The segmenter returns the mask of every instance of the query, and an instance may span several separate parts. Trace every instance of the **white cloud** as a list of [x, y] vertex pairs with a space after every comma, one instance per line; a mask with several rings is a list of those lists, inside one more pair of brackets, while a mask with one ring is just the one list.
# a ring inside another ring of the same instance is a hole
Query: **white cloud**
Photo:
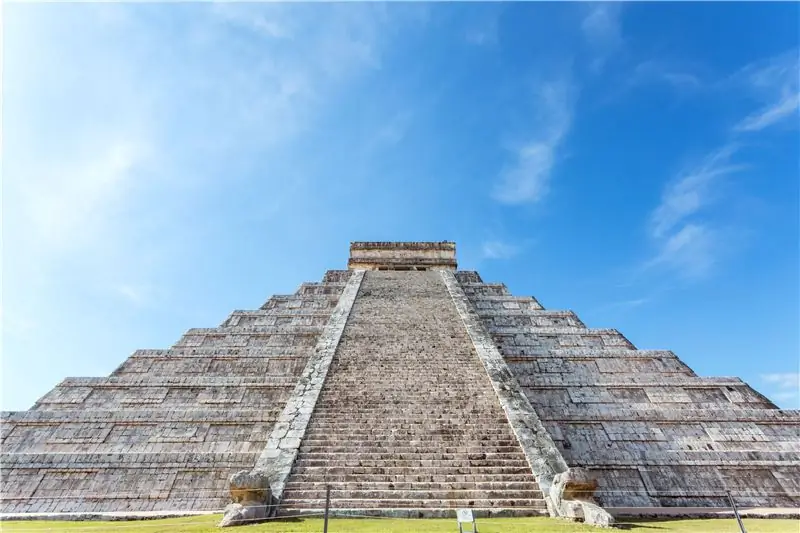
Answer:
[[800, 373], [796, 372], [787, 372], [783, 373], [777, 373], [763, 374], [759, 377], [766, 385], [774, 387], [772, 392], [768, 395], [777, 400], [784, 403], [797, 402], [800, 398]]
[[621, 3], [597, 2], [592, 4], [582, 22], [581, 27], [584, 37], [588, 44], [594, 57], [591, 64], [592, 71], [601, 71], [610, 56], [622, 47], [623, 42], [621, 26]]
[[111, 290], [132, 305], [136, 307], [141, 307], [152, 303], [154, 299], [154, 290], [152, 286], [145, 284], [120, 283], [111, 287]]
[[[293, 226], [275, 215], [297, 210], [303, 176], [286, 171], [314, 159], [317, 147], [300, 141], [365, 74], [379, 68], [390, 33], [382, 6], [215, 5], [157, 6], [106, 4], [43, 5], [33, 3], [4, 8], [3, 106], [3, 213], [4, 325], [22, 333], [31, 329], [11, 317], [36, 317], [36, 331], [50, 331], [4, 349], [4, 363], [20, 375], [32, 374], [53, 353], [51, 343], [66, 331], [76, 334], [79, 322], [103, 321], [103, 310], [124, 300], [137, 307], [163, 301], [164, 287], [180, 286], [178, 270], [211, 271], [222, 248], [239, 238], [260, 238]], [[240, 235], [245, 222], [276, 206], [267, 221], [259, 221], [261, 231]], [[95, 344], [80, 355], [85, 361], [109, 356]], [[54, 379], [65, 370], [51, 367], [39, 379]], [[125, 328], [117, 322], [103, 333], [115, 337]], [[63, 318], [67, 311], [83, 308], [81, 315]], [[395, 139], [401, 134], [399, 127], [390, 132]], [[12, 394], [30, 394], [20, 387]]]
[[557, 152], [570, 128], [573, 116], [575, 89], [566, 79], [539, 84], [534, 91], [536, 108], [539, 115], [532, 119], [536, 129], [527, 140], [521, 143], [514, 149], [513, 161], [500, 174], [493, 190], [493, 197], [501, 203], [512, 204], [530, 203], [540, 201], [547, 192], [552, 171], [557, 161]]
[[651, 230], [653, 237], [662, 238], [688, 217], [696, 213], [717, 198], [713, 186], [716, 180], [726, 175], [743, 170], [745, 166], [730, 163], [731, 157], [736, 153], [737, 145], [729, 144], [705, 157], [697, 166], [684, 170], [666, 188], [662, 195], [661, 202], [651, 215]]
[[736, 164], [731, 161], [738, 149], [736, 144], [728, 144], [704, 157], [699, 163], [680, 172], [665, 188], [659, 204], [652, 212], [649, 219], [649, 234], [657, 249], [654, 257], [646, 263], [645, 267], [664, 266], [685, 278], [699, 278], [709, 274], [721, 257], [731, 246], [729, 232], [720, 227], [717, 215], [712, 209], [724, 196], [725, 188], [721, 178], [746, 169], [746, 165]]
[[786, 94], [776, 103], [748, 116], [739, 123], [735, 129], [739, 131], [759, 131], [771, 126], [791, 117], [798, 118], [798, 109], [800, 109], [800, 94], [796, 93]]
[[228, 21], [236, 25], [249, 27], [265, 37], [275, 39], [294, 39], [296, 30], [292, 25], [292, 20], [286, 17], [283, 8], [278, 4], [271, 4], [264, 6], [215, 3], [211, 5], [212, 13], [216, 15], [222, 20]]
[[521, 250], [520, 246], [497, 240], [490, 241], [487, 241], [482, 244], [482, 257], [489, 259], [508, 259], [517, 255]]
[[647, 303], [650, 301], [650, 298], [640, 298], [634, 299], [621, 301], [610, 304], [614, 307], [629, 308], [633, 308], [638, 307]]
[[796, 389], [800, 389], [800, 373], [796, 372], [786, 372], [784, 373], [775, 373], [763, 374], [759, 377], [766, 383], [775, 385], [781, 388]]
[[[747, 169], [746, 165], [730, 162], [738, 148], [736, 142], [730, 142], [703, 159], [699, 164], [679, 174], [665, 189], [660, 203], [652, 213], [649, 222], [650, 235], [660, 250], [647, 265], [668, 265], [687, 277], [699, 277], [708, 273], [728, 246], [728, 235], [719, 229], [708, 214], [707, 209], [720, 199], [720, 178]], [[800, 102], [798, 61], [796, 51], [749, 64], [731, 77], [717, 84], [717, 90], [745, 89], [767, 104], [742, 120], [731, 130], [731, 139], [738, 140], [744, 132], [756, 132], [780, 123], [791, 117], [797, 119]], [[663, 76], [663, 70], [656, 62], [641, 64], [637, 71]], [[691, 78], [675, 78], [688, 85], [695, 85]], [[697, 220], [703, 214], [706, 220]]]
[[798, 124], [800, 105], [800, 68], [797, 51], [793, 50], [779, 55], [749, 64], [734, 75], [732, 80], [735, 85], [742, 85], [758, 99], [762, 102], [762, 107], [741, 120], [735, 127], [735, 131], [744, 132], [759, 131], [794, 118], [794, 123]]
[[605, 314], [616, 311], [617, 312], [623, 312], [637, 308], [650, 302], [653, 298], [649, 297], [643, 297], [641, 298], [636, 298], [625, 300], [621, 300], [600, 306], [592, 311], [592, 314]]
[[676, 89], [686, 91], [700, 89], [704, 84], [700, 77], [684, 66], [678, 66], [662, 61], [648, 60], [640, 63], [634, 68], [628, 83], [631, 85], [637, 85], [654, 82], [664, 83], [671, 86]]
[[[350, 9], [328, 6], [324, 24], [319, 23], [317, 12], [286, 5], [197, 5], [176, 29], [186, 34], [163, 33], [159, 24], [152, 24], [140, 6], [82, 5], [63, 10], [65, 20], [74, 20], [79, 29], [73, 32], [39, 6], [16, 6], [11, 13], [17, 29], [6, 37], [7, 66], [4, 83], [7, 106], [6, 124], [11, 124], [5, 168], [4, 215], [14, 251], [36, 252], [35, 264], [50, 265], [70, 252], [106, 257], [110, 247], [122, 249], [126, 244], [122, 236], [137, 232], [146, 221], [128, 214], [143, 211], [149, 197], [182, 188], [181, 201], [206, 180], [223, 183], [237, 177], [207, 171], [219, 159], [235, 162], [243, 155], [257, 153], [266, 157], [266, 149], [288, 141], [309, 128], [332, 95], [361, 72], [380, 66], [382, 9], [378, 8]], [[147, 36], [121, 46], [114, 32]], [[385, 134], [396, 141], [402, 134], [399, 124]], [[182, 41], [181, 48], [164, 44]], [[41, 88], [56, 85], [56, 93]], [[31, 131], [27, 139], [19, 132]]]
[[695, 223], [685, 225], [659, 243], [659, 253], [654, 259], [650, 261], [649, 266], [664, 265], [674, 270], [684, 277], [691, 278], [698, 278], [704, 276], [710, 272], [717, 259], [717, 254], [721, 246], [721, 236], [707, 225]]
[[67, 158], [43, 161], [41, 165], [32, 165], [18, 183], [20, 216], [35, 239], [39, 253], [66, 251], [89, 244], [107, 234], [108, 227], [120, 204], [129, 200], [125, 192], [130, 190], [133, 185], [132, 180], [142, 176], [136, 173], [151, 161], [152, 152], [145, 142], [125, 139], [109, 140], [97, 138], [92, 153], [83, 153]]

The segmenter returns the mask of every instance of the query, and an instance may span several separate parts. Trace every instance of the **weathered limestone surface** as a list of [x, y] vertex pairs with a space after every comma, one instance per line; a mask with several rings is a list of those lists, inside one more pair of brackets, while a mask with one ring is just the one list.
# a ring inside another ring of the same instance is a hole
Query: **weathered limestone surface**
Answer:
[[584, 467], [598, 478], [597, 500], [606, 508], [662, 507], [728, 507], [725, 491], [730, 490], [740, 507], [796, 507], [800, 502], [800, 411], [781, 410], [738, 378], [700, 378], [669, 350], [638, 350], [616, 330], [587, 328], [571, 311], [546, 311], [534, 299], [513, 297], [501, 284], [484, 284], [476, 272], [456, 272], [456, 276], [497, 347], [570, 467]]
[[266, 447], [253, 470], [267, 474], [273, 498], [279, 501], [282, 497], [285, 485], [329, 369], [331, 361], [338, 346], [364, 275], [364, 271], [358, 270], [351, 276], [329, 321], [294, 390], [277, 422], [274, 426]]
[[448, 269], [455, 270], [457, 266], [455, 255], [455, 243], [451, 242], [352, 242], [350, 248], [349, 269], [383, 270], [433, 270]]
[[[568, 471], [568, 467], [558, 448], [550, 437], [520, 385], [512, 374], [452, 272], [442, 271], [441, 275], [462, 321], [487, 372], [498, 399], [521, 446], [546, 500], [551, 516], [582, 520], [600, 526], [608, 526], [614, 522], [613, 518], [593, 502], [592, 494], [598, 483], [584, 470]], [[578, 480], [582, 482], [579, 501], [573, 501], [570, 494], [579, 492], [566, 490]]]
[[238, 525], [263, 519], [271, 515], [282, 497], [285, 485], [327, 374], [332, 359], [340, 340], [363, 277], [364, 271], [356, 271], [350, 278], [304, 370], [272, 431], [269, 439], [254, 468], [250, 471], [240, 471], [231, 477], [231, 495], [233, 503], [226, 507], [220, 526]]
[[290, 514], [324, 507], [325, 484], [331, 484], [332, 505], [336, 513], [374, 513], [407, 516], [451, 516], [457, 507], [471, 507], [482, 513], [537, 514], [546, 512], [542, 495], [446, 288], [438, 272], [367, 272], [310, 422], [285, 491], [280, 512]]
[[295, 294], [273, 296], [259, 309], [234, 311], [219, 327], [191, 329], [170, 349], [137, 350], [108, 377], [67, 378], [26, 411], [0, 415], [0, 512], [83, 517], [96, 513], [151, 515], [219, 510], [231, 502], [227, 515], [233, 524], [263, 519], [281, 502], [284, 513], [318, 510], [323, 506], [325, 483], [331, 484], [335, 513], [411, 516], [451, 516], [455, 507], [471, 507], [484, 514], [552, 514], [604, 525], [610, 519], [603, 509], [629, 514], [662, 515], [665, 508], [686, 514], [715, 514], [728, 505], [725, 493], [729, 489], [740, 506], [759, 514], [800, 505], [800, 411], [781, 410], [736, 377], [701, 378], [669, 350], [638, 350], [617, 330], [587, 328], [573, 312], [545, 310], [534, 298], [511, 296], [503, 284], [484, 283], [476, 272], [456, 271], [454, 243], [371, 243], [351, 243], [350, 270], [329, 271], [320, 283], [303, 283]]
[[223, 518], [219, 526], [224, 527], [252, 523], [266, 518], [271, 515], [274, 500], [270, 488], [268, 476], [264, 473], [256, 471], [252, 472], [246, 471], [240, 471], [230, 477], [230, 491], [232, 502], [225, 508]]
[[2, 479], [0, 513], [126, 512], [154, 512], [170, 510], [219, 510], [229, 502], [228, 479], [233, 472], [253, 467], [268, 441], [274, 425], [298, 381], [350, 276], [350, 271], [329, 271], [322, 283], [304, 283], [294, 295], [273, 297], [258, 310], [235, 311], [218, 328], [190, 329], [171, 349], [136, 351], [108, 378], [68, 378], [38, 401], [31, 410], [2, 414]]

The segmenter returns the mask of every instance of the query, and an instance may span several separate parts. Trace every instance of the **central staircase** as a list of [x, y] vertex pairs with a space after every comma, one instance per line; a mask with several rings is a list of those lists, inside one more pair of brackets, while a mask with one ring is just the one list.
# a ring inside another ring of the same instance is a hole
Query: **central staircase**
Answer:
[[326, 484], [331, 486], [331, 509], [337, 515], [384, 515], [412, 517], [452, 516], [455, 508], [473, 508], [478, 515], [546, 515], [544, 500], [530, 468], [495, 395], [490, 382], [438, 272], [367, 271], [365, 275], [292, 470], [280, 510], [283, 515], [323, 510]]

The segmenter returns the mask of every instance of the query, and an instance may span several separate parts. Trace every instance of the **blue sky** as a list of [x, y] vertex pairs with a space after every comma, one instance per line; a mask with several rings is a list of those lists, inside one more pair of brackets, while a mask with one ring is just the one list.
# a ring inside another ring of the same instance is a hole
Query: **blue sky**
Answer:
[[144, 4], [8, 5], [4, 6], [2, 408], [23, 410], [66, 376], [107, 375], [135, 349], [169, 347], [187, 328], [217, 326], [233, 309], [256, 308], [273, 294], [292, 293], [302, 281], [319, 281], [327, 269], [344, 268], [351, 240], [455, 240], [461, 268], [478, 270], [486, 281], [504, 281], [515, 295], [534, 295], [549, 309], [573, 309], [591, 327], [616, 327], [640, 348], [672, 349], [701, 375], [740, 376], [784, 407], [798, 408], [800, 187], [798, 176], [798, 4], [712, 3], [617, 4]]

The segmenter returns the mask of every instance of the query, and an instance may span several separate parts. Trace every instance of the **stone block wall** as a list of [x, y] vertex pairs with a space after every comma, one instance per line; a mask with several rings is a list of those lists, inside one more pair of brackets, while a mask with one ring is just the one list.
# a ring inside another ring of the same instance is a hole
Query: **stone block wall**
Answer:
[[260, 309], [235, 311], [217, 328], [190, 329], [169, 349], [137, 350], [108, 377], [66, 379], [36, 402], [29, 411], [2, 413], [2, 478], [0, 512], [79, 512], [186, 510], [217, 510], [228, 504], [228, 475], [254, 466], [350, 275], [350, 271], [328, 271], [322, 283], [304, 283], [295, 294], [271, 297]]
[[331, 504], [336, 514], [381, 515], [412, 517], [453, 516], [455, 508], [468, 507], [481, 516], [500, 514], [534, 515], [547, 513], [544, 498], [523, 452], [493, 390], [491, 381], [461, 320], [439, 272], [366, 271], [360, 287], [292, 469], [282, 503], [281, 513], [320, 512], [325, 506], [325, 484], [331, 485]]
[[456, 272], [458, 280], [568, 464], [592, 469], [599, 478], [598, 500], [607, 507], [694, 506], [727, 507], [726, 490], [730, 490], [740, 506], [795, 507], [800, 504], [800, 411], [779, 410], [773, 403], [736, 377], [700, 378], [672, 352], [665, 350], [638, 350], [617, 330], [587, 328], [572, 311], [546, 311], [533, 298], [512, 297], [502, 284], [483, 283], [477, 272]]
[[[800, 504], [800, 411], [781, 410], [737, 377], [701, 378], [669, 350], [638, 350], [617, 330], [588, 328], [573, 312], [545, 310], [535, 298], [512, 296], [503, 284], [484, 283], [477, 272], [456, 271], [453, 243], [354, 243], [351, 265], [371, 262], [370, 270], [415, 270], [406, 272], [368, 272], [336, 344], [331, 366], [299, 449], [285, 497], [290, 509], [317, 509], [324, 482], [338, 483], [334, 497], [343, 507], [383, 514], [388, 508], [435, 515], [472, 502], [491, 513], [512, 507], [521, 514], [543, 512], [544, 501], [479, 356], [448, 288], [459, 288], [458, 309], [469, 309], [470, 323], [482, 325], [481, 349], [489, 347], [500, 367], [505, 362], [549, 434], [551, 451], [557, 449], [568, 465], [593, 470], [601, 483], [596, 495], [604, 507], [727, 506], [725, 491], [729, 489], [741, 506], [796, 507]], [[331, 330], [331, 317], [353, 270], [328, 271], [320, 283], [305, 283], [292, 295], [275, 295], [258, 309], [233, 311], [219, 327], [190, 329], [169, 349], [136, 350], [109, 377], [67, 378], [25, 411], [0, 415], [0, 513], [217, 510], [228, 504], [228, 477], [232, 472], [254, 468], [310, 359]]]

